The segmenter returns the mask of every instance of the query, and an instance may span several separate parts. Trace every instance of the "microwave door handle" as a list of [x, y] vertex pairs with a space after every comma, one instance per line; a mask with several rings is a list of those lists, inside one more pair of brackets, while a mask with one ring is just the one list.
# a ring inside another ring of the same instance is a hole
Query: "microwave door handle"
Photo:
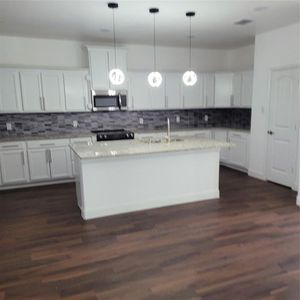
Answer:
[[119, 108], [121, 111], [122, 107], [122, 102], [121, 95], [119, 92], [118, 97]]

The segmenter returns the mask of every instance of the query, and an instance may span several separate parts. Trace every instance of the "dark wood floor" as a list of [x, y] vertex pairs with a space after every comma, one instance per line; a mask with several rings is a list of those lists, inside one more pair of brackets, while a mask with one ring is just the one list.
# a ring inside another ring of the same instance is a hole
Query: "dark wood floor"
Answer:
[[75, 204], [75, 190], [73, 184], [69, 184], [0, 192], [0, 299], [93, 299], [118, 300], [155, 299], [190, 300], [194, 299], [211, 300], [283, 299], [300, 300], [300, 210], [295, 205], [296, 194], [289, 189], [273, 184], [252, 179], [241, 173], [224, 168], [221, 172], [221, 199], [146, 211], [99, 219], [87, 222], [82, 221], [79, 211]]

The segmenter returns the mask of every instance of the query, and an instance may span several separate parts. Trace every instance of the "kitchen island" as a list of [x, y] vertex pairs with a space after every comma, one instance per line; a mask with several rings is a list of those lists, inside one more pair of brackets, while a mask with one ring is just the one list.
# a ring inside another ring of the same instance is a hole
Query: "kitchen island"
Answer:
[[192, 138], [184, 138], [167, 140], [143, 139], [95, 143], [88, 145], [73, 145], [71, 148], [75, 155], [76, 185], [77, 200], [83, 219], [89, 219], [145, 209], [185, 203], [196, 201], [219, 198], [219, 166], [220, 148], [231, 146], [227, 143], [206, 139]]

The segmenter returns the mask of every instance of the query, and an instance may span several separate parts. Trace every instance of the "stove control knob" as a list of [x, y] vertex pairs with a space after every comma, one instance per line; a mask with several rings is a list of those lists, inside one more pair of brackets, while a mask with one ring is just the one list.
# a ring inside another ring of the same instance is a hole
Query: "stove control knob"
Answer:
[[104, 139], [107, 139], [107, 135], [104, 135]]
[[102, 135], [99, 135], [99, 139], [102, 139]]
[[128, 133], [127, 132], [126, 136], [128, 139], [130, 137]]

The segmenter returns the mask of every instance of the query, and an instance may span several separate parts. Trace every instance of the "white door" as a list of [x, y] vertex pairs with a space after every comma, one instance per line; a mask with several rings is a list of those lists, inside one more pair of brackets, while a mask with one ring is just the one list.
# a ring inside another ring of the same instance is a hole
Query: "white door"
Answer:
[[72, 176], [72, 170], [71, 157], [69, 145], [64, 147], [60, 147], [48, 149], [50, 150], [50, 165], [51, 175], [52, 179], [73, 177]]
[[[228, 142], [228, 132], [225, 130], [215, 130], [214, 132], [214, 136], [215, 140], [223, 142]], [[230, 149], [228, 148], [221, 148], [220, 153], [220, 161], [223, 162], [229, 162], [230, 153]]]
[[184, 108], [199, 108], [204, 107], [204, 82], [203, 78], [204, 78], [203, 74], [197, 74], [198, 78], [196, 84], [192, 86], [186, 86], [186, 85], [182, 83], [183, 102]]
[[22, 94], [24, 112], [40, 112], [44, 110], [42, 95], [41, 88], [40, 71], [36, 70], [21, 70], [20, 73], [20, 78]]
[[[127, 64], [127, 51], [123, 49], [117, 49], [117, 55], [116, 60], [117, 68], [121, 69], [124, 74], [125, 78], [123, 84], [119, 85], [113, 85], [109, 80], [109, 85], [110, 89], [117, 90], [127, 90], [128, 83]], [[108, 75], [110, 70], [115, 68], [115, 53], [113, 49], [108, 51]]]
[[163, 80], [160, 86], [158, 87], [152, 87], [149, 85], [148, 84], [149, 93], [151, 101], [151, 109], [165, 109], [166, 107], [165, 85], [165, 78], [163, 75]]
[[248, 168], [248, 135], [236, 132], [229, 132], [229, 142], [233, 144], [234, 146], [230, 148], [230, 157], [229, 162], [234, 165], [237, 166], [244, 168]]
[[49, 156], [49, 150], [48, 150], [44, 148], [38, 148], [36, 149], [28, 149], [28, 153], [29, 169], [30, 179], [33, 181], [47, 180], [50, 179], [50, 175]]
[[28, 181], [28, 167], [24, 149], [11, 149], [7, 150], [0, 150], [0, 165], [2, 177], [3, 184], [11, 184], [24, 183]]
[[45, 111], [50, 112], [56, 112], [65, 111], [65, 98], [63, 80], [63, 75], [61, 71], [47, 70], [41, 72], [42, 86], [44, 106]]
[[134, 72], [130, 73], [130, 92], [132, 99], [132, 106], [134, 110], [147, 110], [151, 109], [151, 99], [149, 91], [149, 85], [147, 79], [148, 73], [144, 72]]
[[99, 90], [106, 91], [110, 88], [109, 79], [109, 59], [108, 55], [109, 55], [108, 51], [104, 49], [94, 48], [90, 48], [89, 50], [88, 48], [89, 56], [89, 64], [91, 73], [92, 85], [92, 89], [95, 90]]
[[66, 110], [71, 112], [76, 111], [89, 111], [88, 106], [89, 102], [88, 91], [87, 77], [88, 73], [87, 71], [64, 71], [64, 83], [66, 102]]
[[241, 101], [241, 106], [251, 108], [252, 104], [252, 99], [253, 81], [253, 73], [252, 71], [242, 72], [242, 82]]
[[205, 106], [209, 108], [215, 107], [214, 106], [215, 88], [215, 79], [214, 74], [205, 74], [204, 77], [204, 94]]
[[268, 137], [268, 153], [267, 176], [268, 180], [287, 186], [291, 186], [294, 184], [296, 171], [297, 145], [297, 138], [299, 123], [299, 103], [300, 93], [299, 89], [300, 85], [300, 69], [287, 69], [289, 70], [273, 71], [271, 78], [271, 87], [270, 110]]
[[232, 85], [232, 103], [234, 107], [241, 107], [241, 103], [242, 81], [242, 73], [235, 73], [233, 74]]
[[10, 69], [0, 69], [0, 113], [18, 112], [22, 111], [22, 104], [20, 87], [19, 74], [18, 70]]
[[165, 82], [166, 100], [166, 104], [168, 109], [179, 109], [183, 108], [182, 97], [181, 85], [182, 83], [182, 73], [166, 73], [165, 78]]
[[232, 97], [232, 86], [233, 74], [231, 73], [216, 73], [215, 76], [215, 107], [231, 107]]

